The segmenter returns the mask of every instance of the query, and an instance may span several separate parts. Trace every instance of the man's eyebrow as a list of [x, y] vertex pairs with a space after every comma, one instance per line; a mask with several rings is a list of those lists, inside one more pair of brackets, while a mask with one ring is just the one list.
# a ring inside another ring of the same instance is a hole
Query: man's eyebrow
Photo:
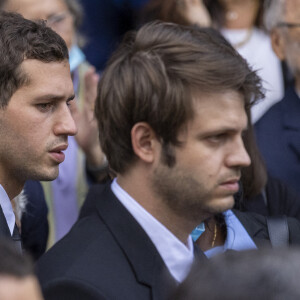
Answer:
[[221, 132], [219, 133], [224, 132], [229, 132], [242, 131], [247, 130], [247, 126], [245, 127], [236, 128], [238, 127], [225, 126], [227, 127], [217, 128], [219, 129], [215, 128], [217, 129], [208, 130], [208, 132], [216, 133]]
[[[64, 99], [65, 99], [65, 95], [46, 94], [44, 95], [43, 95], [34, 99], [37, 101], [60, 101]], [[66, 101], [70, 101], [74, 99], [75, 98], [75, 94], [72, 94], [72, 95], [68, 97]]]
[[228, 132], [232, 132], [232, 133], [241, 131], [244, 132], [248, 130], [248, 124], [246, 127], [240, 128], [232, 127], [228, 126], [221, 128], [208, 130], [202, 133], [201, 132], [201, 136], [217, 135], [220, 134]]

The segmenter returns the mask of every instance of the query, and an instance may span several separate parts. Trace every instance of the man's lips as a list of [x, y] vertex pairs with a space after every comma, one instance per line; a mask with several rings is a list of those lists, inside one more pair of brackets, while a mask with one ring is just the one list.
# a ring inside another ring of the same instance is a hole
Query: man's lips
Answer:
[[238, 191], [239, 189], [239, 178], [234, 178], [236, 179], [230, 179], [226, 181], [221, 183], [220, 186], [225, 189], [229, 191], [232, 191], [234, 193]]
[[65, 145], [61, 145], [56, 147], [49, 151], [50, 154], [53, 159], [58, 163], [62, 163], [64, 160], [65, 159], [65, 155], [62, 151], [66, 150], [68, 146], [67, 144], [63, 144]]

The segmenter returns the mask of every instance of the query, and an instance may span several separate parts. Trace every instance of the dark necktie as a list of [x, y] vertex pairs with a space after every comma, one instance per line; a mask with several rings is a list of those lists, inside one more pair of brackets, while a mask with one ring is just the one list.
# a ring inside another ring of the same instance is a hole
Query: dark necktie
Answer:
[[16, 224], [15, 224], [12, 237], [13, 243], [14, 241], [15, 249], [21, 254], [22, 254], [22, 250], [21, 237], [19, 231], [19, 230]]

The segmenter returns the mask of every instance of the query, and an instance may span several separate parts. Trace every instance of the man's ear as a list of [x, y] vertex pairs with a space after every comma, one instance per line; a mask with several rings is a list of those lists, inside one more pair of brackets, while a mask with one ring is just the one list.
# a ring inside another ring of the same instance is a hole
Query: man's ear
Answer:
[[131, 131], [131, 138], [133, 150], [136, 155], [143, 161], [147, 163], [151, 163], [154, 161], [155, 155], [155, 146], [157, 143], [157, 139], [155, 133], [149, 124], [145, 122], [139, 122], [134, 125]]
[[277, 56], [281, 61], [285, 60], [285, 43], [284, 38], [282, 33], [280, 33], [279, 29], [273, 29], [270, 34], [272, 46], [273, 50]]

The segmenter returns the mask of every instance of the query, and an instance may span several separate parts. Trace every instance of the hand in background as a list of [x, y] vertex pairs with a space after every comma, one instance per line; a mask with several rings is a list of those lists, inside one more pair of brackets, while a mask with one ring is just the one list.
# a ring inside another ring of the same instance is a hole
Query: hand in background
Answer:
[[87, 164], [92, 167], [98, 167], [102, 165], [105, 161], [105, 156], [100, 147], [98, 135], [98, 129], [97, 122], [94, 115], [94, 110], [95, 102], [97, 94], [97, 87], [99, 80], [99, 75], [95, 72], [95, 68], [92, 67], [86, 72], [84, 80], [85, 85], [84, 88], [84, 102], [83, 107], [80, 111], [75, 100], [71, 105], [71, 111], [74, 119], [78, 128], [78, 132], [75, 137], [78, 144], [85, 154], [86, 158]]
[[211, 18], [207, 9], [202, 0], [182, 0], [178, 3], [182, 8], [181, 12], [184, 16], [186, 20], [188, 20], [190, 24], [195, 24], [200, 26], [201, 27], [210, 27], [211, 25]]

